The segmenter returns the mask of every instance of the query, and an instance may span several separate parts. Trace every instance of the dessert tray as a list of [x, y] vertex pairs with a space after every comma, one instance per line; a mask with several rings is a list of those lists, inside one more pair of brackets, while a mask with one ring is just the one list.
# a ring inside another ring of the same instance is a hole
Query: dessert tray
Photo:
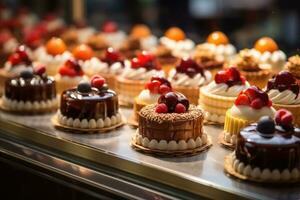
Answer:
[[[233, 151], [220, 146], [218, 137], [222, 131], [221, 126], [205, 125], [204, 130], [209, 135], [212, 145], [209, 149], [198, 154], [194, 154], [189, 156], [169, 157], [147, 154], [136, 150], [131, 146], [131, 142], [136, 130], [127, 125], [118, 128], [104, 134], [84, 134], [72, 133], [56, 129], [52, 124], [51, 119], [56, 113], [32, 116], [11, 114], [0, 110], [0, 137], [11, 138], [26, 145], [34, 144], [40, 148], [50, 149], [84, 159], [96, 164], [100, 164], [126, 172], [157, 183], [164, 184], [188, 193], [213, 199], [298, 199], [300, 195], [300, 183], [277, 185], [262, 183], [255, 183], [233, 178], [224, 172], [224, 157]], [[132, 109], [121, 108], [122, 115], [127, 119], [132, 115]]]

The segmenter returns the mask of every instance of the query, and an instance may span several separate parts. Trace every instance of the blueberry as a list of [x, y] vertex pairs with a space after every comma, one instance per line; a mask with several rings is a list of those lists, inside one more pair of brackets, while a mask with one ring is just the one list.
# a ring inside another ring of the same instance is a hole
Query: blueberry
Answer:
[[26, 69], [20, 72], [20, 77], [24, 78], [25, 79], [29, 79], [33, 78], [34, 74], [33, 76], [33, 72], [32, 69]]
[[266, 116], [262, 116], [258, 122], [257, 127], [257, 131], [263, 134], [271, 134], [275, 132], [275, 124], [274, 120], [270, 117]]
[[87, 82], [83, 81], [85, 82], [80, 82], [77, 87], [77, 90], [81, 93], [89, 93], [91, 90], [91, 86], [89, 82]]

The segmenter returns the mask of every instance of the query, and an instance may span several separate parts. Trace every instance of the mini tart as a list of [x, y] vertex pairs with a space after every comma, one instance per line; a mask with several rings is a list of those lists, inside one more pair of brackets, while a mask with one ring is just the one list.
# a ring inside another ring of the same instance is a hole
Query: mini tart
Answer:
[[203, 114], [202, 110], [191, 104], [189, 110], [185, 113], [164, 113], [166, 114], [156, 113], [155, 110], [156, 104], [152, 104], [145, 107], [139, 112], [139, 123], [137, 131], [135, 137], [133, 138], [135, 143], [143, 147], [147, 148], [151, 150], [158, 150], [165, 151], [170, 153], [178, 151], [184, 151], [194, 149], [203, 146], [207, 143], [207, 135], [203, 131], [202, 122], [203, 124]]
[[90, 92], [86, 93], [81, 93], [75, 88], [64, 91], [61, 96], [60, 108], [57, 115], [57, 122], [61, 125], [67, 127], [78, 129], [89, 130], [108, 128], [122, 123], [122, 119], [119, 113], [118, 108], [118, 96], [114, 91], [110, 90], [99, 90], [93, 87]]
[[299, 155], [300, 147], [299, 145], [300, 139], [294, 135], [299, 135], [299, 129], [291, 132], [290, 131], [286, 131], [279, 126], [275, 126], [275, 132], [271, 134], [262, 134], [257, 131], [257, 124], [252, 124], [242, 130], [238, 136], [235, 152], [226, 157], [225, 164], [225, 170], [232, 175], [245, 180], [249, 180], [259, 182], [269, 182], [276, 183], [295, 182], [300, 180], [300, 159]]
[[5, 110], [15, 112], [26, 113], [30, 114], [50, 112], [57, 109], [56, 86], [54, 79], [51, 77], [42, 77], [35, 75], [31, 78], [25, 79], [21, 77], [14, 78], [10, 79], [5, 82], [5, 87], [4, 94], [2, 98], [2, 108]]
[[290, 57], [285, 65], [285, 69], [289, 71], [297, 80], [298, 84], [300, 84], [300, 57], [299, 55], [295, 55], [295, 56]]

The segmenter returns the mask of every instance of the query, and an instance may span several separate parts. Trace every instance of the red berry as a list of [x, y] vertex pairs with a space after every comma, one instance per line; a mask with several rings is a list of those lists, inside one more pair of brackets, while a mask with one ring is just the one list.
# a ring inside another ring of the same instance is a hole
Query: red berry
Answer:
[[66, 66], [62, 67], [59, 69], [59, 74], [63, 76], [67, 76], [74, 77], [77, 75], [75, 70], [71, 69], [73, 68], [64, 67]]
[[270, 107], [272, 106], [272, 102], [273, 101], [269, 100], [267, 106]]
[[258, 98], [254, 99], [251, 103], [251, 107], [254, 109], [259, 109], [263, 107], [263, 103], [261, 99]]
[[247, 95], [244, 94], [240, 94], [235, 101], [235, 105], [249, 105], [250, 103], [250, 101]]
[[119, 52], [111, 47], [107, 49], [105, 55], [105, 59], [110, 61], [117, 62], [119, 60], [120, 60], [121, 55], [120, 52]]
[[160, 85], [159, 89], [159, 93], [162, 94], [164, 94], [171, 91], [171, 88], [166, 85], [162, 84], [164, 85]]
[[241, 79], [242, 84], [245, 84], [246, 82], [246, 78], [243, 76], [240, 77]]
[[286, 112], [281, 118], [280, 126], [281, 125], [286, 126], [291, 126], [293, 122], [293, 116], [290, 112]]
[[228, 74], [229, 73], [232, 80], [233, 81], [239, 81], [240, 79], [240, 72], [236, 69], [238, 68], [232, 67], [231, 66], [228, 70]]
[[175, 112], [178, 113], [182, 113], [186, 112], [186, 108], [183, 104], [179, 103], [175, 106]]
[[94, 75], [91, 77], [91, 81], [94, 79], [98, 78], [102, 78], [102, 76], [100, 75]]
[[168, 112], [168, 108], [166, 104], [162, 103], [161, 103], [157, 105], [155, 111], [158, 113], [167, 113]]
[[22, 61], [20, 56], [18, 55], [20, 54], [15, 53], [11, 55], [10, 55], [8, 59], [9, 61], [9, 63], [10, 61], [12, 65], [16, 65], [20, 63], [22, 62], [20, 61]]
[[131, 61], [131, 68], [136, 69], [142, 66], [141, 65], [141, 64], [137, 58], [133, 58]]
[[92, 79], [91, 83], [92, 87], [100, 88], [104, 85], [105, 81], [106, 80], [102, 77], [98, 77], [100, 78], [96, 78]]
[[38, 66], [35, 70], [35, 74], [40, 75], [38, 76], [42, 76], [46, 71], [46, 70], [45, 66], [41, 65], [42, 66]]
[[155, 80], [153, 81], [148, 85], [148, 89], [149, 89], [151, 93], [158, 93], [159, 91], [159, 87], [160, 89], [161, 82]]
[[215, 82], [218, 84], [222, 83], [226, 83], [229, 79], [231, 77], [229, 77], [227, 72], [225, 71], [219, 71], [215, 76]]
[[108, 21], [104, 23], [102, 27], [102, 31], [106, 33], [112, 33], [117, 31], [118, 30], [118, 26], [117, 23], [116, 23], [112, 21]]
[[258, 93], [260, 90], [255, 86], [251, 86], [251, 87], [245, 90], [244, 93], [245, 94], [247, 95], [251, 102], [258, 97]]

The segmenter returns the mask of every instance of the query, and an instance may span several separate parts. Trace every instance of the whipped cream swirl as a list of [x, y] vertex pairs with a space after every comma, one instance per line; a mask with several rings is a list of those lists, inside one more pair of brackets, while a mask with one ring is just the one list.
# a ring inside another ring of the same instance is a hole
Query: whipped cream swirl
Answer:
[[175, 86], [183, 86], [188, 87], [186, 86], [194, 87], [198, 87], [206, 84], [209, 83], [212, 77], [211, 73], [209, 71], [205, 70], [204, 72], [204, 76], [201, 75], [201, 73], [196, 74], [194, 77], [191, 77], [184, 73], [179, 73], [175, 70], [177, 69], [172, 69], [169, 74], [169, 81]]
[[91, 59], [83, 61], [84, 60], [80, 60], [78, 61], [80, 66], [82, 66], [82, 69], [87, 72], [91, 72], [96, 73], [100, 72], [107, 73], [109, 68], [107, 63], [101, 62], [98, 58], [94, 57], [91, 58]]
[[209, 43], [204, 43], [197, 46], [197, 50], [206, 51], [211, 52], [215, 57], [217, 61], [222, 62], [230, 60], [236, 53], [236, 49], [232, 44], [228, 44], [224, 45], [223, 44], [217, 45]]
[[28, 65], [22, 64], [14, 65], [14, 66], [10, 63], [12, 62], [7, 61], [4, 65], [4, 69], [6, 72], [18, 75], [19, 74], [24, 70], [32, 67], [34, 65]]
[[289, 90], [285, 90], [281, 92], [279, 90], [275, 89], [270, 89], [272, 90], [268, 91], [269, 98], [271, 99], [273, 103], [278, 104], [289, 105], [296, 104], [300, 104], [300, 96], [299, 94], [297, 95], [291, 91]]
[[160, 94], [156, 94], [152, 93], [147, 89], [143, 90], [142, 90], [138, 96], [138, 98], [137, 96], [138, 100], [144, 103], [148, 104], [152, 104], [157, 103], [158, 99], [160, 96]]
[[132, 80], [148, 80], [153, 76], [160, 76], [165, 77], [165, 74], [163, 70], [154, 70], [156, 69], [148, 70], [147, 69], [142, 67], [136, 69], [132, 68], [131, 67], [131, 63], [129, 62], [125, 62], [125, 67], [123, 71], [120, 75], [120, 77]]
[[227, 84], [223, 83], [218, 84], [214, 81], [212, 82], [206, 86], [205, 87], [206, 92], [210, 93], [211, 94], [217, 95], [230, 97], [234, 97], [238, 96], [239, 93], [244, 90], [251, 86], [250, 85], [247, 81], [246, 83], [242, 85], [238, 85], [228, 86]]
[[183, 40], [179, 41], [177, 41], [170, 39], [166, 37], [162, 37], [161, 39], [160, 37], [160, 43], [165, 46], [172, 51], [173, 56], [182, 58], [187, 57], [188, 57], [193, 50], [194, 50], [195, 44], [192, 40], [188, 39]]
[[257, 121], [263, 116], [269, 116], [273, 118], [275, 114], [276, 111], [275, 110], [273, 107], [269, 107], [265, 106], [260, 109], [254, 109], [250, 106], [238, 105], [239, 106], [233, 105], [234, 106], [230, 109], [231, 115], [237, 118], [238, 118], [250, 121]]
[[121, 31], [116, 31], [118, 32], [110, 33], [101, 33], [108, 43], [110, 47], [111, 45], [112, 47], [117, 49], [120, 48], [123, 43], [126, 39], [126, 36], [125, 32]]
[[46, 64], [46, 67], [48, 64], [60, 66], [61, 65], [68, 59], [71, 57], [71, 53], [67, 51], [66, 50], [63, 54], [53, 55], [49, 54], [45, 51], [43, 52], [39, 52], [39, 56], [38, 61], [39, 62], [43, 64]]
[[154, 51], [154, 49], [157, 45], [158, 41], [157, 37], [153, 35], [150, 35], [150, 36], [143, 38], [140, 39], [142, 49], [145, 50], [150, 51]]

